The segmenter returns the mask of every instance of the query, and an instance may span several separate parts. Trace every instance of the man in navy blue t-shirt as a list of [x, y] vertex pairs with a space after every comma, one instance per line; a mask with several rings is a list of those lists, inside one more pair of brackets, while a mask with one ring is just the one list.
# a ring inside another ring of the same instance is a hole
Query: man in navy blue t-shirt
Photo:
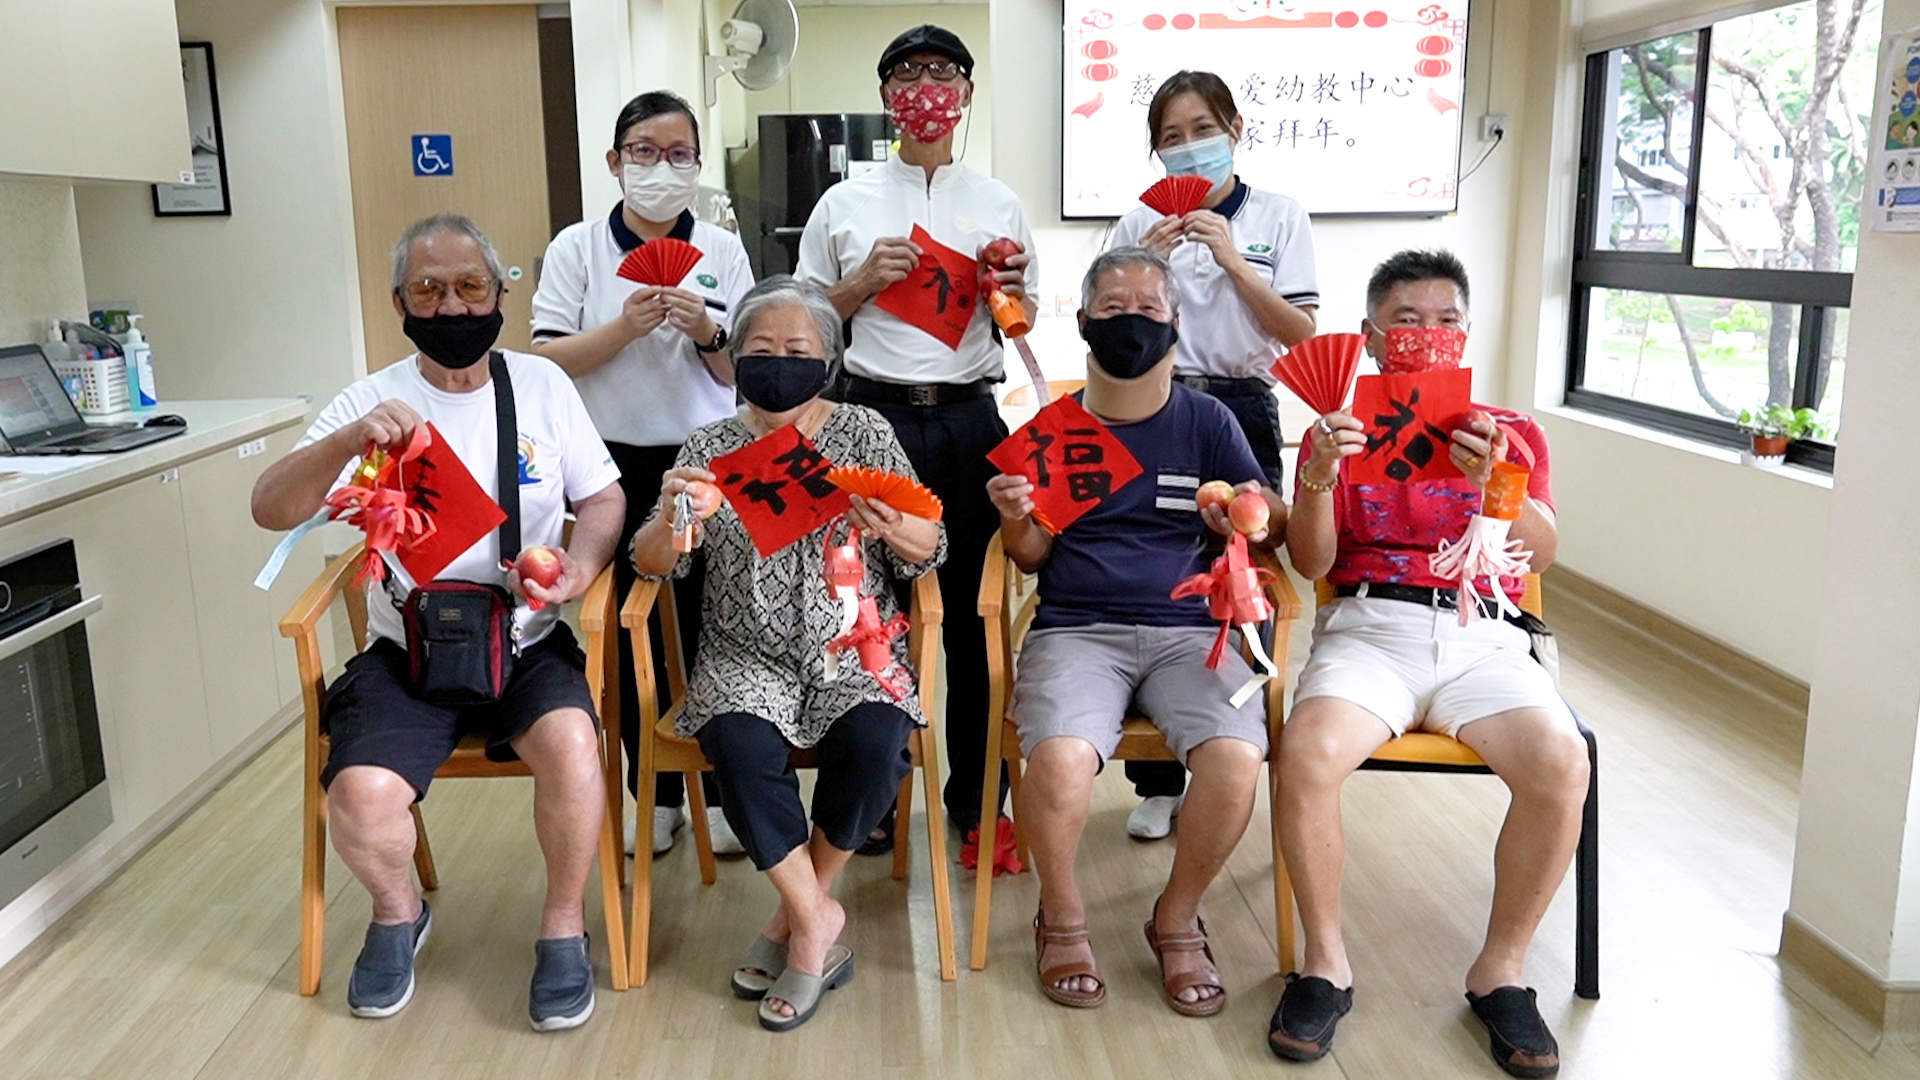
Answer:
[[[1165, 260], [1141, 248], [1117, 248], [1099, 256], [1086, 275], [1079, 321], [1091, 357], [1083, 403], [1137, 459], [1143, 472], [1054, 537], [1033, 522], [1032, 486], [1024, 477], [1001, 475], [989, 482], [1007, 553], [1023, 571], [1040, 573], [1038, 612], [1020, 655], [1013, 705], [1028, 769], [1016, 806], [1042, 886], [1038, 965], [1043, 992], [1054, 1001], [1079, 1008], [1100, 1005], [1107, 996], [1089, 945], [1074, 864], [1095, 777], [1119, 743], [1122, 717], [1134, 709], [1149, 716], [1193, 775], [1181, 815], [1174, 867], [1146, 928], [1170, 1006], [1185, 1015], [1213, 1015], [1227, 998], [1199, 922], [1199, 901], [1246, 829], [1268, 743], [1263, 697], [1235, 708], [1228, 699], [1252, 674], [1237, 653], [1228, 652], [1217, 671], [1205, 667], [1219, 627], [1203, 598], [1170, 599], [1177, 582], [1208, 569], [1211, 543], [1232, 530], [1221, 507], [1197, 508], [1199, 485], [1217, 479], [1257, 492], [1263, 474], [1232, 414], [1216, 400], [1172, 383], [1178, 297]], [[1284, 535], [1287, 506], [1269, 490], [1270, 529], [1249, 538], [1258, 545]]]

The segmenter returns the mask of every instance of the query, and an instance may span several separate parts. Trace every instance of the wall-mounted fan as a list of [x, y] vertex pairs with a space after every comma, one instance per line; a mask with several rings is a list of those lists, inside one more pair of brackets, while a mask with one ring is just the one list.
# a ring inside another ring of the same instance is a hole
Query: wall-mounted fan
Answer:
[[717, 103], [718, 83], [722, 76], [731, 73], [742, 86], [749, 90], [766, 90], [784, 78], [794, 58], [798, 43], [797, 12], [791, 0], [743, 0], [720, 28], [721, 42], [725, 50], [724, 55], [709, 55], [705, 57], [706, 104], [710, 107]]

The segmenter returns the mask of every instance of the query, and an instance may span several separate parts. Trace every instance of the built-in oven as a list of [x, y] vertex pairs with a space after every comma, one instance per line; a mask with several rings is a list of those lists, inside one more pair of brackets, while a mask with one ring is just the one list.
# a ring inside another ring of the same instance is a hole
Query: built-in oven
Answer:
[[107, 828], [112, 821], [85, 620], [102, 609], [102, 598], [82, 596], [73, 541], [61, 539], [0, 564], [0, 907], [5, 905]]

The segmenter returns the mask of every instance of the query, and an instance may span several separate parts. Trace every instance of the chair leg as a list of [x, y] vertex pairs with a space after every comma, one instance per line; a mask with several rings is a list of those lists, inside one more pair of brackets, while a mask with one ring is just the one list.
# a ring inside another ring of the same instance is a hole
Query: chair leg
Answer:
[[703, 884], [713, 885], [717, 878], [711, 836], [707, 820], [707, 805], [705, 799], [702, 772], [688, 771], [683, 774], [690, 824], [693, 834]]
[[413, 860], [423, 891], [433, 891], [438, 889], [437, 869], [433, 857], [427, 832], [419, 802], [414, 802], [410, 808], [416, 834], [416, 839]]
[[[930, 722], [920, 733], [921, 773], [925, 788], [929, 854], [941, 979], [950, 982], [958, 978], [949, 864], [947, 853], [937, 737]], [[896, 843], [903, 847], [910, 833], [909, 819], [904, 815], [897, 818]]]
[[[1019, 828], [1019, 823], [1015, 820], [1014, 825], [1015, 851], [1018, 859], [1023, 867], [1032, 866], [1032, 860], [1025, 833]], [[1022, 778], [1022, 760], [1017, 754], [1007, 763], [1010, 795], [1017, 800]]]
[[1588, 999], [1599, 999], [1599, 786], [1597, 741], [1592, 731], [1583, 728], [1582, 733], [1588, 744], [1590, 764], [1590, 783], [1583, 811], [1583, 823], [1576, 856], [1576, 995]]
[[[649, 834], [642, 833], [636, 837], [630, 919], [628, 924], [629, 938], [628, 973], [631, 987], [643, 987], [647, 982], [649, 961], [652, 899], [651, 892], [653, 861]], [[641, 732], [640, 765], [636, 801], [639, 808], [649, 811], [653, 804], [656, 788], [654, 733], [650, 727], [643, 727]]]
[[621, 882], [624, 875], [624, 859], [620, 834], [622, 827], [617, 810], [609, 810], [603, 821], [598, 847], [598, 856], [611, 983], [614, 990], [625, 991], [629, 986], [629, 961], [621, 889]]
[[326, 794], [318, 785], [317, 768], [310, 771], [303, 800], [303, 839], [300, 960], [300, 994], [313, 997], [320, 989], [325, 925], [325, 883], [327, 828]]
[[892, 878], [897, 881], [906, 881], [910, 860], [910, 825], [913, 801], [913, 771], [911, 767], [908, 774], [901, 782], [896, 802], [895, 816]]
[[[1004, 731], [1007, 725], [1003, 717], [995, 716], [989, 718], [983, 775], [973, 924], [970, 963], [972, 970], [985, 970], [989, 941], [993, 875], [993, 854], [996, 849], [999, 776], [1003, 754]], [[1017, 769], [1017, 762], [1012, 762], [1010, 768]]]
[[1278, 971], [1283, 975], [1296, 969], [1296, 925], [1291, 885], [1281, 846], [1278, 807], [1278, 774], [1275, 761], [1270, 758], [1270, 830], [1272, 838], [1272, 859], [1274, 879], [1276, 940]]

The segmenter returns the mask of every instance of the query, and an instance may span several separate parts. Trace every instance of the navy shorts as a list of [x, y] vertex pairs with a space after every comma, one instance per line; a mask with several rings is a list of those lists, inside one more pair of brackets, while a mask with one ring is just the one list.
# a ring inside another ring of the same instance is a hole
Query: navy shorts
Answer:
[[486, 735], [488, 759], [501, 762], [518, 760], [510, 742], [546, 714], [567, 707], [579, 708], [598, 721], [585, 676], [585, 657], [567, 624], [557, 622], [546, 636], [520, 654], [501, 700], [482, 705], [450, 707], [427, 704], [411, 694], [408, 656], [403, 646], [383, 638], [346, 663], [344, 672], [328, 689], [322, 724], [332, 740], [329, 758], [320, 778], [326, 788], [343, 768], [362, 765], [382, 767], [398, 774], [415, 787], [416, 800], [424, 798], [435, 772], [450, 757], [462, 737], [472, 732]]

